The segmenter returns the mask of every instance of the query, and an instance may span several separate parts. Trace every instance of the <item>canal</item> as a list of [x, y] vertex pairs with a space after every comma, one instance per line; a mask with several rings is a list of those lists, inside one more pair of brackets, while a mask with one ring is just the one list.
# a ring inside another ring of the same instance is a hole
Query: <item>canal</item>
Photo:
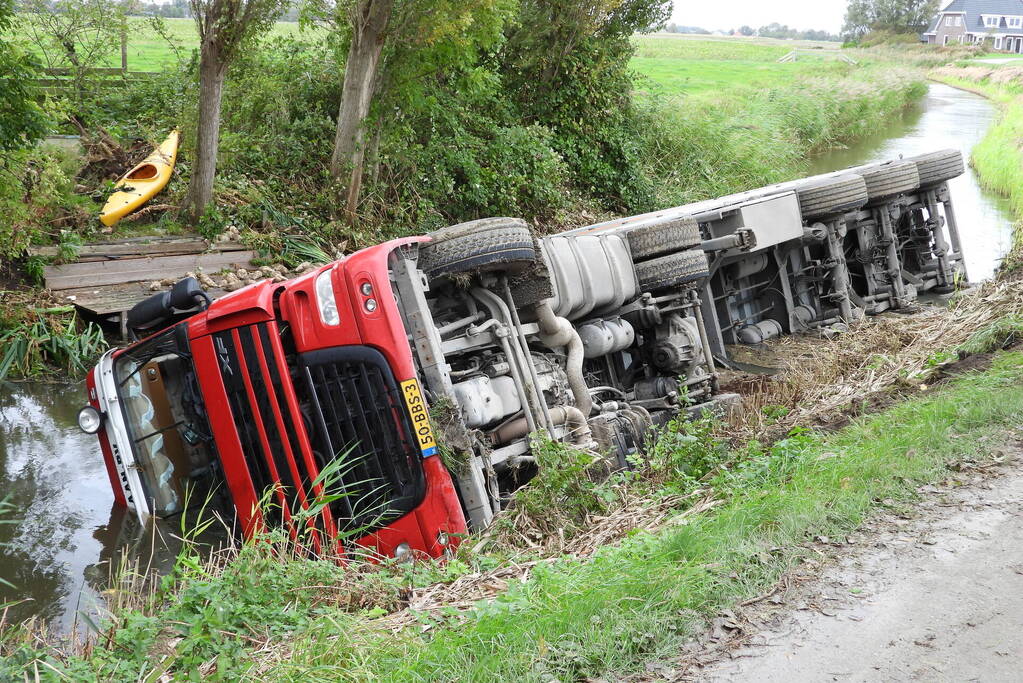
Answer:
[[[180, 532], [173, 524], [146, 530], [133, 523], [132, 516], [114, 506], [107, 477], [95, 438], [79, 433], [74, 419], [85, 398], [81, 385], [20, 384], [0, 383], [0, 500], [6, 496], [12, 508], [0, 516], [0, 603], [9, 603], [7, 621], [20, 621], [34, 616], [49, 623], [54, 631], [67, 632], [82, 624], [81, 613], [95, 615], [101, 607], [104, 585], [122, 555], [159, 568], [169, 566], [174, 554], [172, 535]], [[835, 151], [814, 159], [812, 172], [819, 173], [873, 161], [958, 146], [967, 157], [992, 122], [997, 110], [984, 98], [934, 83], [925, 99], [897, 122], [849, 148]], [[972, 171], [951, 182], [971, 279], [975, 281], [990, 277], [1009, 247], [1012, 220], [1005, 201], [981, 189]]]
[[[958, 148], [968, 161], [972, 149], [984, 136], [997, 114], [997, 109], [983, 97], [942, 84], [932, 83], [927, 94], [918, 105], [908, 110], [901, 120], [846, 148], [835, 150], [813, 159], [811, 173], [823, 173], [866, 163], [916, 155], [948, 148]], [[973, 169], [968, 167], [966, 174], [949, 182], [965, 252], [967, 271], [971, 281], [977, 282], [991, 277], [1010, 247], [1013, 221], [1008, 200], [983, 190]]]

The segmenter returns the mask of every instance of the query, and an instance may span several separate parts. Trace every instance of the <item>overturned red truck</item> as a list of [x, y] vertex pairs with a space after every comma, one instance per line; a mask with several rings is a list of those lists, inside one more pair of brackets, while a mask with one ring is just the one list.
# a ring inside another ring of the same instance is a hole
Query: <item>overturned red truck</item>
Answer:
[[718, 390], [716, 367], [727, 360], [727, 343], [759, 343], [772, 336], [846, 325], [863, 316], [906, 305], [920, 289], [949, 288], [966, 280], [947, 180], [963, 172], [960, 153], [949, 151], [837, 173], [541, 238], [524, 221], [508, 218], [483, 219], [371, 247], [291, 281], [257, 283], [212, 302], [191, 278], [142, 302], [129, 313], [129, 326], [145, 338], [106, 354], [88, 376], [89, 403], [78, 416], [82, 428], [99, 436], [114, 495], [143, 519], [178, 514], [212, 494], [247, 536], [261, 528], [309, 526], [316, 546], [332, 538], [402, 559], [419, 554], [436, 557], [450, 550], [468, 528], [484, 528], [537, 469], [531, 438], [538, 433], [600, 452], [622, 468], [630, 465], [661, 426], [679, 414], [721, 409], [738, 399]]

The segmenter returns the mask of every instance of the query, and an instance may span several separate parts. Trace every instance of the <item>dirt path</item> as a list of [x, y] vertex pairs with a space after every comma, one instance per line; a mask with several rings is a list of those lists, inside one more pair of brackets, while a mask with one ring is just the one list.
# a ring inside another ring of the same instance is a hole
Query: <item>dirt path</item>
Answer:
[[1023, 450], [1018, 445], [1001, 466], [966, 473], [939, 487], [923, 487], [924, 499], [904, 516], [890, 514], [873, 521], [841, 544], [825, 538], [814, 548], [823, 556], [820, 563], [792, 574], [777, 592], [753, 605], [723, 614], [682, 667], [662, 677], [677, 680], [784, 682], [811, 681], [1023, 681]]

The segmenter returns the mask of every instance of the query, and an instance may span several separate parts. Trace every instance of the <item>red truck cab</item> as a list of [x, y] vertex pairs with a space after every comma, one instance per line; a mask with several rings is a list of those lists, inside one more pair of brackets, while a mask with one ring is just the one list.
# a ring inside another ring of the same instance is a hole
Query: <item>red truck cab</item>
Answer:
[[[225, 493], [246, 538], [263, 528], [284, 527], [294, 535], [309, 526], [313, 545], [321, 547], [326, 539], [347, 539], [342, 545], [370, 547], [386, 556], [443, 556], [466, 530], [466, 521], [449, 474], [441, 463], [405, 329], [389, 277], [389, 261], [396, 250], [428, 238], [405, 238], [370, 247], [288, 282], [259, 282], [218, 299], [202, 311], [173, 322], [135, 344], [106, 353], [87, 378], [89, 402], [80, 415], [81, 428], [98, 434], [116, 500], [133, 508], [141, 520], [180, 513], [207, 490]], [[180, 310], [164, 293], [149, 310]]]

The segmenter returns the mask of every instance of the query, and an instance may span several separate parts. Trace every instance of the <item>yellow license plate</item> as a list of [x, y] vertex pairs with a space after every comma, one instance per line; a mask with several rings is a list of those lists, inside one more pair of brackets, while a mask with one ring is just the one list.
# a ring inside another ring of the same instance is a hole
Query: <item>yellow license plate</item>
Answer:
[[411, 415], [416, 440], [424, 457], [436, 455], [438, 449], [433, 436], [426, 405], [421, 393], [420, 387], [416, 379], [411, 379], [401, 383], [402, 392]]

